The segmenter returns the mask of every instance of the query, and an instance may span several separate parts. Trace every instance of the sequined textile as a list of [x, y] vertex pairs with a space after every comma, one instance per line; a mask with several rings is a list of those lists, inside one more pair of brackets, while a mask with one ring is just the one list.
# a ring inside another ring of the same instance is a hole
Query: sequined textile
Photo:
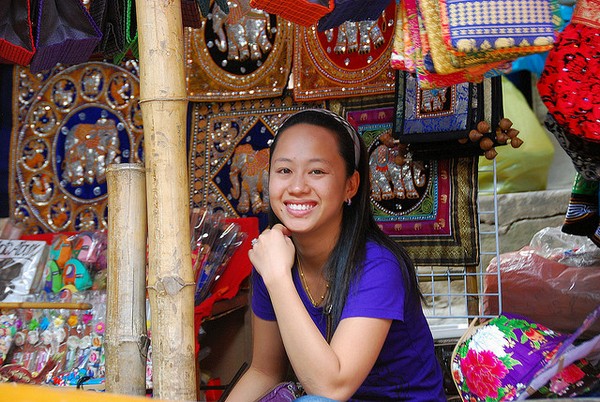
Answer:
[[461, 265], [478, 263], [479, 248], [476, 199], [477, 187], [477, 158], [468, 158], [418, 161], [407, 159], [400, 165], [395, 158], [401, 151], [397, 146], [390, 148], [384, 144], [383, 137], [391, 133], [394, 116], [394, 98], [389, 96], [376, 98], [372, 97], [345, 101], [332, 101], [329, 108], [347, 118], [355, 127], [365, 142], [370, 154], [371, 205], [375, 218], [382, 230], [404, 246], [417, 265]]
[[288, 93], [282, 97], [234, 102], [210, 103], [194, 103], [193, 110], [190, 149], [190, 206], [195, 207], [208, 206], [212, 209], [222, 210], [228, 217], [258, 217], [261, 230], [266, 227], [268, 207], [268, 145], [277, 129], [289, 115], [306, 108], [323, 107], [321, 103], [295, 103]]
[[[184, 32], [186, 63], [186, 75], [188, 98], [194, 101], [233, 101], [241, 99], [254, 99], [281, 96], [288, 82], [292, 59], [292, 28], [291, 23], [279, 17], [248, 6], [248, 1], [244, 0], [240, 4], [230, 2], [230, 12], [226, 15], [215, 2], [208, 17], [201, 19], [201, 27], [197, 29], [186, 28]], [[239, 5], [245, 3], [246, 8]]]
[[102, 229], [107, 227], [107, 191], [105, 171], [109, 163], [139, 163], [143, 158], [143, 127], [139, 100], [139, 82], [136, 62], [128, 62], [122, 67], [107, 63], [91, 62], [66, 68], [59, 66], [35, 75], [26, 67], [15, 67], [13, 78], [13, 129], [11, 135], [10, 176], [10, 200], [11, 216], [26, 224], [26, 233], [35, 233]]
[[390, 93], [394, 92], [394, 73], [390, 65], [390, 59], [396, 21], [396, 3], [392, 1], [377, 20], [348, 21], [337, 27], [319, 33], [316, 25], [309, 27], [295, 26], [294, 38], [293, 76], [294, 80], [293, 93], [295, 100], [304, 101]]

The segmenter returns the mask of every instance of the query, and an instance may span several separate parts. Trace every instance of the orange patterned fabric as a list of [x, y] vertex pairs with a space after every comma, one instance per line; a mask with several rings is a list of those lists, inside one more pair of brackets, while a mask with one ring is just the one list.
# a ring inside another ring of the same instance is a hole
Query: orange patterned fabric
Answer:
[[[456, 68], [450, 70], [447, 63], [440, 64], [442, 52], [445, 57], [449, 57], [448, 49], [442, 44], [444, 51], [440, 51], [441, 38], [434, 36], [429, 27], [425, 29], [426, 23], [418, 9], [421, 2], [414, 0], [402, 0], [399, 5], [397, 16], [398, 26], [406, 27], [402, 30], [406, 32], [401, 38], [398, 34], [394, 41], [394, 48], [395, 52], [390, 65], [394, 68], [416, 73], [419, 81], [419, 86], [423, 89], [441, 88], [465, 82], [482, 82], [484, 78], [499, 75], [505, 62], [501, 61], [479, 65], [467, 68]], [[430, 37], [435, 41], [432, 47], [429, 41]], [[433, 20], [429, 25], [436, 25]], [[430, 64], [425, 60], [433, 60]], [[436, 57], [433, 56], [435, 51]]]
[[576, 4], [572, 18], [571, 22], [582, 24], [593, 28], [600, 29], [600, 0], [581, 0]]

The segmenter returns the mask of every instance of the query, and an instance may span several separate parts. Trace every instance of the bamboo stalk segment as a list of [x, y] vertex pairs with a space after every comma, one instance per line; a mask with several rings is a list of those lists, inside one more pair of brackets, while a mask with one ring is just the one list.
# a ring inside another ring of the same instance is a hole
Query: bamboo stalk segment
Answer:
[[189, 188], [186, 149], [187, 98], [185, 80], [183, 27], [181, 17], [181, 0], [136, 0], [136, 4], [140, 65], [140, 102], [144, 124], [144, 149], [146, 173], [148, 217], [148, 296], [150, 301], [153, 375], [154, 396], [161, 399], [191, 401], [196, 400], [196, 379], [194, 329], [194, 295], [195, 283], [191, 263], [189, 216]]
[[144, 167], [139, 164], [110, 164], [106, 171], [108, 194], [108, 213], [107, 304], [106, 315], [107, 323], [104, 343], [106, 360], [106, 392], [130, 395], [146, 395], [146, 365], [148, 341], [146, 327], [146, 244], [147, 234], [146, 189]]

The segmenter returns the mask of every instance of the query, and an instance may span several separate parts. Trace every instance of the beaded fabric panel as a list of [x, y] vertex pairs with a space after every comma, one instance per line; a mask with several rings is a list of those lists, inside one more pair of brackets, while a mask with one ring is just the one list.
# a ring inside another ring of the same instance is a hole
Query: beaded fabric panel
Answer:
[[229, 217], [258, 217], [261, 231], [266, 227], [268, 207], [268, 149], [270, 141], [283, 121], [292, 114], [306, 108], [321, 108], [325, 105], [318, 103], [296, 103], [287, 92], [284, 97], [234, 102], [212, 103], [193, 103], [192, 128], [190, 146], [190, 207], [200, 207], [207, 206], [212, 209], [221, 210]]
[[398, 75], [394, 132], [398, 139], [403, 143], [425, 142], [466, 138], [469, 132], [483, 116], [478, 107], [476, 86], [467, 82], [435, 89], [423, 89], [419, 86], [415, 75], [404, 72]]
[[394, 115], [394, 97], [375, 97], [330, 102], [330, 109], [346, 117], [355, 127], [365, 142], [370, 154], [371, 201], [373, 214], [381, 229], [405, 247], [417, 265], [452, 265], [457, 266], [478, 264], [479, 244], [476, 195], [477, 189], [477, 158], [471, 158], [415, 161], [408, 159], [400, 166], [393, 158], [399, 151], [398, 147], [390, 148], [383, 144], [382, 137], [391, 134]]
[[107, 225], [107, 189], [105, 171], [109, 163], [135, 163], [143, 160], [143, 126], [139, 101], [139, 75], [137, 63], [129, 60], [122, 67], [107, 63], [91, 62], [65, 68], [61, 65], [34, 75], [27, 67], [15, 67], [13, 79], [13, 130], [11, 134], [10, 175], [10, 215], [25, 224], [27, 234], [50, 232], [105, 229]]
[[197, 29], [186, 28], [184, 32], [186, 63], [186, 74], [188, 97], [194, 101], [233, 101], [241, 99], [253, 99], [281, 96], [287, 84], [292, 62], [292, 27], [291, 23], [277, 16], [249, 6], [247, 0], [242, 0], [240, 4], [230, 1], [230, 12], [226, 15], [215, 2], [208, 17], [201, 19], [201, 27]]
[[390, 93], [394, 91], [394, 73], [390, 65], [390, 61], [396, 23], [396, 2], [391, 2], [378, 19], [374, 21], [367, 20], [358, 22], [348, 21], [337, 27], [319, 33], [316, 25], [308, 27], [295, 26], [293, 69], [294, 84], [293, 89], [294, 100], [304, 101]]

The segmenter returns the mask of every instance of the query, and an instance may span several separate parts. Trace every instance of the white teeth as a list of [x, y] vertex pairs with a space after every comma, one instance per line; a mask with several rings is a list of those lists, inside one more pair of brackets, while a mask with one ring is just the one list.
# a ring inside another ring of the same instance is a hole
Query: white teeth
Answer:
[[305, 211], [311, 209], [312, 207], [312, 206], [304, 204], [288, 204], [288, 208], [292, 209], [293, 210]]

